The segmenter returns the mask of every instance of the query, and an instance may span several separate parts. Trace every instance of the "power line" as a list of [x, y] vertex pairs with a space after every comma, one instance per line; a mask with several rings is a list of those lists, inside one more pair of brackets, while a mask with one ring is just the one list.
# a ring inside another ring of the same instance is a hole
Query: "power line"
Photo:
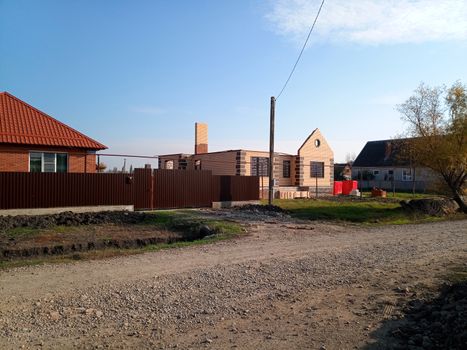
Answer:
[[321, 4], [309, 32], [304, 44], [294, 65], [286, 81], [279, 94], [277, 95], [276, 99], [277, 101], [285, 89], [295, 70], [300, 60], [306, 46], [320, 14], [322, 8], [324, 4], [325, 0], [322, 0]]

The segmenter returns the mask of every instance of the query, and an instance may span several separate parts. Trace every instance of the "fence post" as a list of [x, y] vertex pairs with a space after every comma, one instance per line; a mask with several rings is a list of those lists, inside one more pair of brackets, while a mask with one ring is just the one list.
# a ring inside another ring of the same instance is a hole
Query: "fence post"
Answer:
[[156, 170], [150, 170], [150, 178], [149, 176], [150, 182], [150, 209], [153, 210], [154, 208], [154, 183], [155, 179], [154, 172]]

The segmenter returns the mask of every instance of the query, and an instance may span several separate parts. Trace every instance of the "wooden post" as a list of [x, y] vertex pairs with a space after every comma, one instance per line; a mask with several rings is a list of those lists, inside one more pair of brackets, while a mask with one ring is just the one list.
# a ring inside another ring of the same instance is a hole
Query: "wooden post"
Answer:
[[268, 201], [269, 205], [272, 205], [274, 192], [274, 176], [273, 172], [274, 162], [274, 137], [275, 115], [275, 97], [273, 96], [271, 97], [270, 112], [270, 141], [269, 164], [269, 170], [268, 168], [269, 182]]
[[315, 175], [315, 196], [317, 200], [318, 197], [318, 181], [317, 172]]

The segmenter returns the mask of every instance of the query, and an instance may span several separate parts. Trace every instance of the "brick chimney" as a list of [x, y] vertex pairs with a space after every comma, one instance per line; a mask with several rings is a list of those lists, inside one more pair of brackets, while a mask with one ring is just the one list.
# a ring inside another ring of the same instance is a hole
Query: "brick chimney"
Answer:
[[195, 154], [209, 153], [208, 152], [208, 125], [204, 123], [197, 123], [199, 122], [195, 123]]

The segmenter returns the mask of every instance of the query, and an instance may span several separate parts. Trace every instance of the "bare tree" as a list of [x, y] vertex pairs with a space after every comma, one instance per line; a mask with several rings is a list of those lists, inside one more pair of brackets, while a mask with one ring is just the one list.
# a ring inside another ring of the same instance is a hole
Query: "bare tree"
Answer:
[[356, 155], [353, 151], [352, 153], [347, 153], [345, 157], [345, 161], [347, 164], [351, 164], [355, 161], [356, 157]]
[[409, 126], [409, 134], [413, 137], [405, 146], [409, 148], [408, 152], [415, 165], [429, 168], [441, 177], [453, 195], [453, 199], [457, 202], [463, 212], [467, 214], [467, 207], [464, 196], [467, 174], [467, 88], [458, 81], [449, 89], [438, 87], [430, 87], [422, 83], [413, 93], [415, 94], [397, 108]]

